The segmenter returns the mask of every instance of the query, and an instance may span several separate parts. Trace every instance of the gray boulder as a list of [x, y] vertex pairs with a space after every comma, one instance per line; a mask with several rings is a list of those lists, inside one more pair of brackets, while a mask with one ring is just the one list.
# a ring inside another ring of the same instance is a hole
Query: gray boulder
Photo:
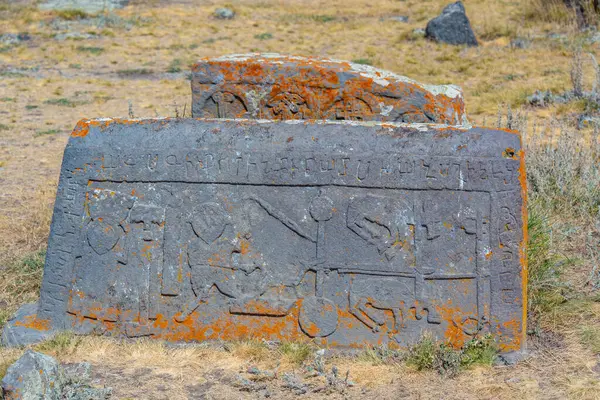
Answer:
[[22, 357], [9, 367], [0, 387], [0, 399], [13, 400], [104, 400], [111, 398], [112, 388], [96, 388], [91, 386], [91, 365], [88, 363], [61, 365], [52, 357], [28, 349]]
[[235, 12], [232, 10], [228, 8], [219, 8], [215, 10], [214, 15], [217, 19], [233, 19], [235, 16]]
[[513, 39], [510, 43], [510, 47], [513, 49], [527, 49], [531, 47], [531, 40], [524, 38], [519, 38], [521, 37]]
[[408, 23], [409, 21], [409, 17], [404, 15], [399, 15], [397, 16], [393, 16], [388, 19], [398, 22], [404, 23]]
[[40, 10], [79, 10], [91, 14], [98, 13], [104, 11], [109, 11], [125, 7], [129, 2], [129, 0], [46, 0], [39, 5]]
[[465, 9], [461, 1], [449, 5], [443, 10], [441, 15], [428, 22], [426, 29], [426, 37], [435, 41], [456, 45], [478, 46], [478, 43], [471, 27], [470, 21], [466, 15]]
[[23, 356], [12, 365], [8, 369], [6, 374], [1, 383], [2, 390], [5, 398], [8, 400], [61, 400], [63, 388], [66, 380], [63, 372], [58, 362], [51, 357], [28, 349]]
[[0, 43], [6, 45], [17, 45], [23, 42], [31, 40], [31, 36], [27, 33], [20, 33], [16, 34], [12, 33], [7, 33], [5, 34], [1, 34], [0, 37]]

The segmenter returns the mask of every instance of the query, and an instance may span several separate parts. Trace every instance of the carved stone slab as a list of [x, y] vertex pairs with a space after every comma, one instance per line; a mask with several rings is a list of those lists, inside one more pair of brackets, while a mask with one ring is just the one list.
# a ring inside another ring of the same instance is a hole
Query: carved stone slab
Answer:
[[402, 76], [368, 66], [341, 61], [270, 54], [236, 55], [202, 60], [192, 67], [192, 112], [194, 117], [209, 118], [250, 118], [275, 120], [310, 119], [403, 122], [410, 123], [433, 123], [460, 125], [466, 122], [465, 106], [460, 88], [452, 85], [442, 86], [424, 85]]
[[504, 131], [350, 123], [315, 123], [170, 119], [133, 121], [105, 119], [79, 122], [65, 150], [50, 236], [38, 313], [10, 323], [35, 329], [72, 329], [78, 332], [153, 337], [171, 340], [197, 341], [253, 337], [271, 340], [299, 340], [310, 337], [322, 345], [355, 347], [374, 344], [408, 345], [427, 330], [458, 345], [479, 332], [498, 334], [504, 352], [521, 348], [524, 335], [524, 269], [525, 179], [519, 135]]

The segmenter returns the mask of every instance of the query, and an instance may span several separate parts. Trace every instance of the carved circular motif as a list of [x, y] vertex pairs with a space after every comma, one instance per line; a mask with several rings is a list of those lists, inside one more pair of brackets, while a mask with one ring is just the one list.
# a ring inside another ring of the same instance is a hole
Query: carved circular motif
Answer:
[[119, 234], [111, 224], [98, 220], [92, 220], [87, 227], [87, 239], [90, 246], [98, 255], [102, 255], [108, 252], [116, 245], [119, 240]]
[[319, 196], [313, 199], [310, 205], [310, 211], [311, 215], [317, 222], [329, 220], [333, 214], [333, 201], [327, 197], [319, 195]]
[[304, 299], [299, 314], [299, 323], [301, 328], [304, 333], [311, 337], [325, 337], [330, 335], [337, 329], [338, 321], [337, 307], [332, 301], [321, 297], [311, 296]]
[[481, 330], [481, 326], [477, 318], [473, 317], [474, 316], [470, 316], [462, 319], [461, 323], [454, 322], [456, 326], [460, 328], [466, 335], [473, 336], [477, 334]]
[[281, 92], [271, 98], [266, 104], [267, 110], [269, 110], [271, 115], [269, 117], [272, 119], [288, 120], [299, 119], [305, 119], [309, 117], [309, 109], [306, 100], [299, 94], [291, 92]]

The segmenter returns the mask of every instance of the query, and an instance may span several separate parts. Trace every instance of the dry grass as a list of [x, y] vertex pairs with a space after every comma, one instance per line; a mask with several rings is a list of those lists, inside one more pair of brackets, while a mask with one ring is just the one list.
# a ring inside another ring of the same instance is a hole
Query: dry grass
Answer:
[[[307, 373], [308, 369], [293, 365], [276, 364], [282, 352], [279, 347], [268, 347], [266, 352], [261, 344], [259, 350], [248, 350], [253, 344], [230, 344], [245, 349], [241, 352], [214, 345], [196, 345], [174, 346], [151, 340], [120, 341], [115, 339], [94, 337], [77, 337], [64, 333], [60, 338], [35, 347], [40, 351], [58, 358], [62, 362], [90, 362], [97, 374], [106, 378], [115, 391], [117, 398], [146, 398], [144, 393], [165, 393], [169, 399], [189, 399], [189, 387], [198, 385], [198, 390], [206, 391], [216, 398], [256, 398], [231, 386], [239, 376], [259, 382], [266, 382], [275, 398], [295, 398], [292, 394], [280, 388], [284, 373], [292, 373], [301, 376], [304, 382], [317, 386], [323, 384], [323, 378]], [[311, 394], [309, 398], [338, 398], [355, 399], [366, 398], [397, 399], [400, 393], [409, 398], [438, 399], [442, 389], [446, 399], [492, 399], [559, 398], [594, 399], [600, 384], [591, 369], [596, 362], [578, 342], [568, 339], [564, 348], [557, 348], [540, 352], [535, 358], [516, 368], [477, 368], [463, 372], [454, 379], [445, 378], [434, 372], [419, 372], [400, 363], [373, 363], [360, 356], [330, 354], [325, 360], [322, 370], [331, 371], [334, 365], [342, 376], [347, 374], [356, 387], [350, 388], [344, 397], [330, 397], [319, 393]], [[0, 370], [19, 356], [23, 350], [0, 349]], [[251, 367], [274, 373], [270, 378], [262, 378], [245, 372]], [[255, 359], [258, 351], [261, 360]]]
[[525, 15], [528, 20], [539, 21], [550, 23], [554, 23], [562, 25], [567, 25], [576, 26], [576, 14], [566, 6], [564, 0], [530, 0], [525, 2]]

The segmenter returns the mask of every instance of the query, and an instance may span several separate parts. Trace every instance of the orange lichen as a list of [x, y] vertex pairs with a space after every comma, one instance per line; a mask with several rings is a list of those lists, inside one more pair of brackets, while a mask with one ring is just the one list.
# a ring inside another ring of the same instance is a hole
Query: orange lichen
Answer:
[[526, 336], [528, 297], [527, 289], [528, 281], [528, 263], [526, 250], [528, 243], [528, 221], [527, 204], [528, 200], [527, 193], [527, 179], [525, 161], [525, 154], [524, 150], [520, 150], [518, 154], [520, 162], [519, 171], [519, 180], [521, 188], [522, 204], [521, 210], [522, 218], [522, 224], [523, 238], [520, 244], [519, 249], [520, 264], [522, 268], [521, 274], [522, 282], [522, 301], [523, 305], [522, 314], [522, 318], [521, 335], [524, 343]]
[[30, 329], [41, 331], [48, 331], [50, 328], [50, 321], [46, 319], [38, 319], [36, 315], [32, 315], [24, 317], [23, 321], [16, 321], [14, 326], [18, 326]]
[[[205, 58], [193, 66], [192, 90], [195, 116], [237, 118], [248, 116], [250, 106], [258, 106], [254, 117], [276, 119], [341, 119], [394, 121], [399, 119], [408, 122], [430, 122], [461, 125], [466, 108], [461, 96], [452, 97], [445, 94], [434, 95], [422, 86], [412, 81], [400, 79], [374, 69], [363, 70], [349, 63], [313, 58], [285, 57], [265, 57], [256, 55], [250, 57], [234, 59], [215, 59]], [[219, 76], [222, 81], [218, 99], [205, 94], [214, 92], [211, 75]], [[267, 95], [259, 99], [259, 105], [246, 100], [246, 93], [257, 93], [268, 89]], [[217, 105], [224, 99], [229, 106], [221, 110]], [[392, 109], [401, 110], [402, 115], [390, 114]]]

